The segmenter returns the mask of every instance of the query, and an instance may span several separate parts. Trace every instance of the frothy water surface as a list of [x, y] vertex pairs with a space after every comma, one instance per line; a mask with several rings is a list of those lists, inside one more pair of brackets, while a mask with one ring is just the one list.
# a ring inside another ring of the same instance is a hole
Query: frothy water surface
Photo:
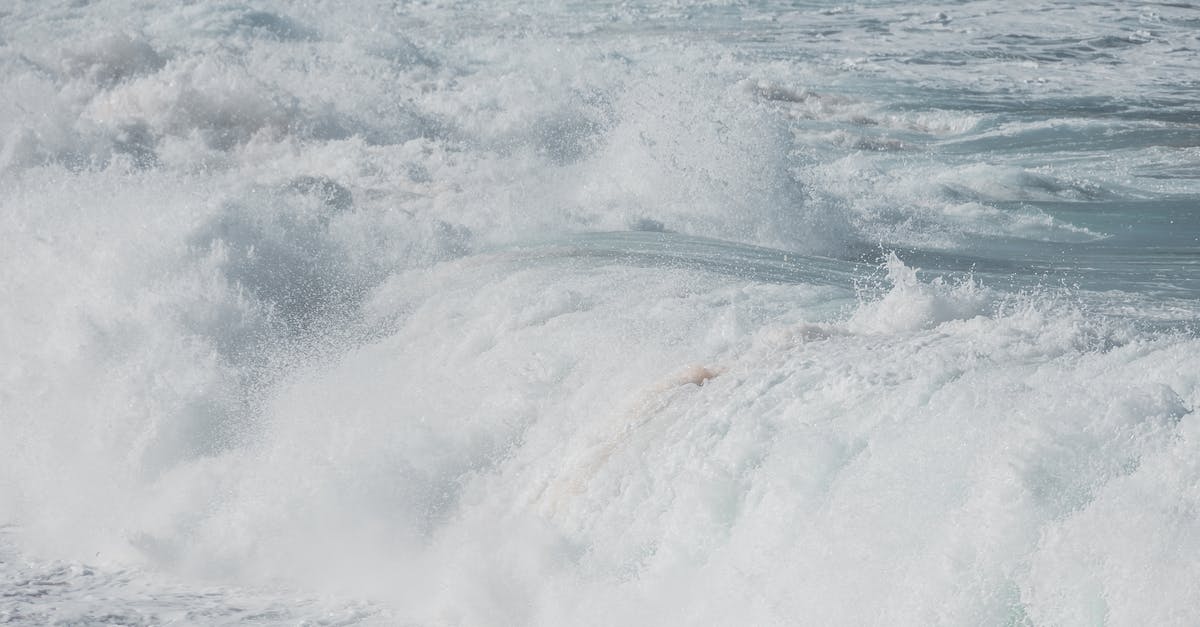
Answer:
[[0, 621], [14, 624], [601, 625], [619, 624], [1190, 625], [1200, 621], [1200, 421], [1200, 176], [1200, 11], [1178, 3], [1044, 3], [1036, 8], [986, 0], [957, 5], [774, 3], [370, 3], [38, 3], [0, 9], [0, 566]]

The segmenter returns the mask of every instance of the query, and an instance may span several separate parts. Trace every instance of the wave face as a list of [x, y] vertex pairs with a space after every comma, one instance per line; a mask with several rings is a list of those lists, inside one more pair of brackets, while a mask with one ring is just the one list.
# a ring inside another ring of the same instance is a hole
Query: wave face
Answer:
[[1181, 5], [974, 2], [955, 6], [888, 1], [844, 8], [816, 2], [543, 3], [255, 3], [25, 3], [0, 10], [0, 494], [0, 622], [19, 624], [814, 625], [1190, 625], [1200, 623], [1200, 416], [1200, 115], [1196, 114], [1200, 13]]

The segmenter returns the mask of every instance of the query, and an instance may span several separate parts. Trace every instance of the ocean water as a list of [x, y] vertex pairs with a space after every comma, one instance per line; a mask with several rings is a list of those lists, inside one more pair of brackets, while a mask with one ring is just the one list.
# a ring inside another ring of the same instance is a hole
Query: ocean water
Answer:
[[1200, 625], [1200, 123], [1200, 6], [1157, 2], [617, 2], [58, 2], [0, 3], [0, 623], [22, 625]]

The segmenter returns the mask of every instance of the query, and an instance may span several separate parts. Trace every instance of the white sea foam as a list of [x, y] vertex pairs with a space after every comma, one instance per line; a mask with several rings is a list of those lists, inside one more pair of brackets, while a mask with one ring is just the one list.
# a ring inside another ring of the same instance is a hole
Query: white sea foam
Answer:
[[0, 15], [0, 448], [0, 622], [352, 624], [1192, 624], [1200, 606], [1195, 457], [1200, 358], [1195, 322], [1194, 118], [1179, 98], [1196, 60], [1188, 16], [1170, 6], [1147, 15], [1123, 5], [1055, 8], [1040, 16], [991, 1], [960, 7], [800, 7], [787, 11], [695, 3], [678, 5], [345, 7], [190, 3], [15, 6]]

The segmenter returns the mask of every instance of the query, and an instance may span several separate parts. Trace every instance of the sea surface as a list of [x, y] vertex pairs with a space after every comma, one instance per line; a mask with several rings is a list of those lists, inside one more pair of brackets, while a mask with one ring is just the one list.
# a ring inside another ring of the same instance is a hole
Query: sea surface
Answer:
[[0, 623], [18, 625], [394, 625], [423, 626], [723, 625], [1200, 625], [1200, 22], [1193, 2], [1090, 1], [658, 2], [29, 1], [0, 1]]

